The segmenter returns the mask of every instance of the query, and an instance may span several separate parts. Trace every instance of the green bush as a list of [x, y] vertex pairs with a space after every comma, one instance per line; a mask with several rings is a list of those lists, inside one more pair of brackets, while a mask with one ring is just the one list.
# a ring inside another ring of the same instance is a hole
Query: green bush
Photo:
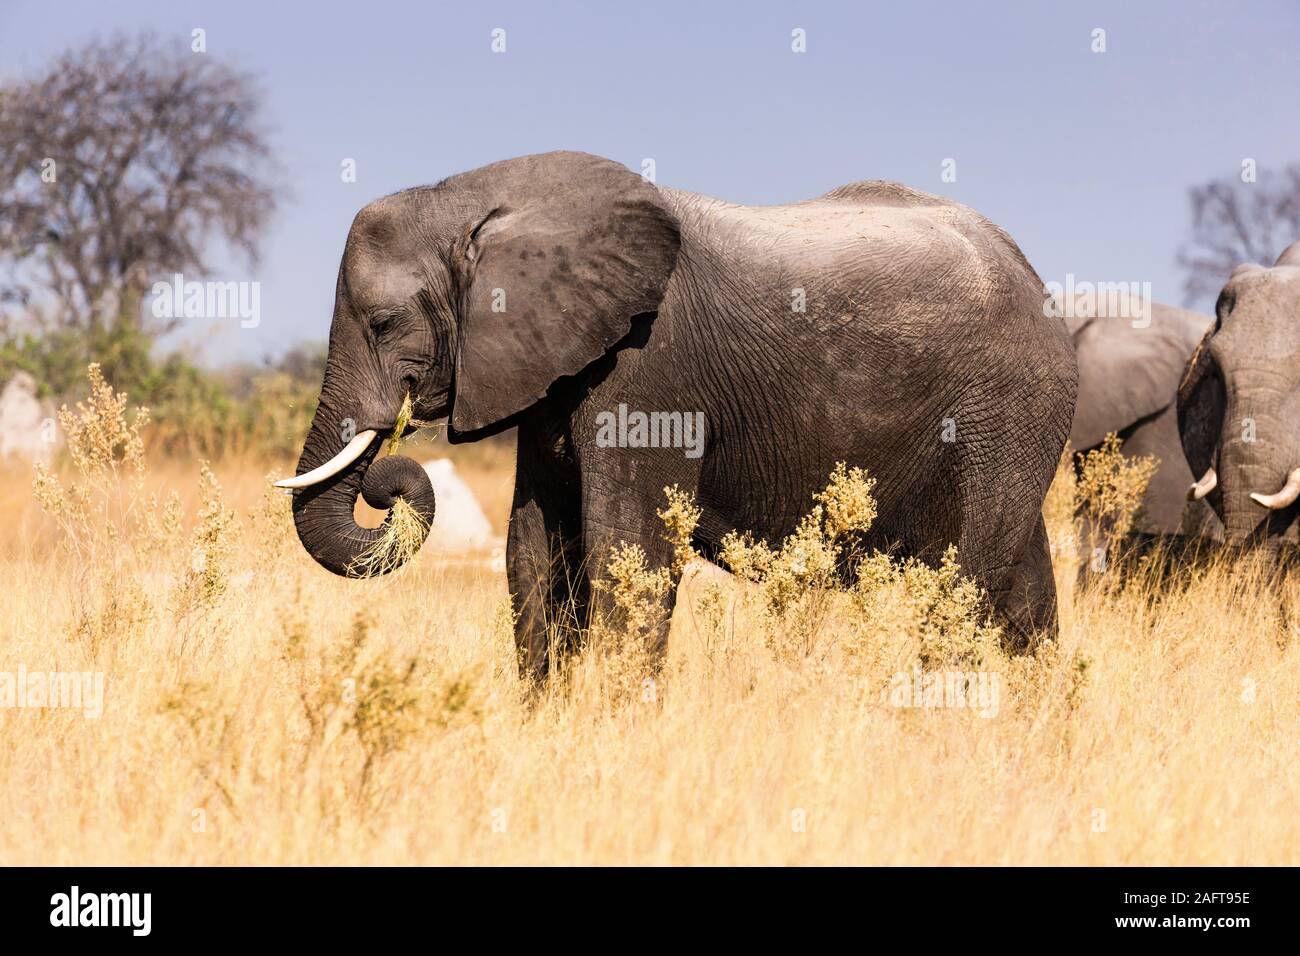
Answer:
[[132, 401], [150, 408], [152, 422], [148, 444], [154, 453], [216, 459], [231, 456], [270, 458], [296, 457], [314, 412], [324, 368], [325, 345], [297, 346], [274, 362], [240, 365], [216, 371], [202, 368], [177, 351], [156, 357], [151, 336], [134, 328], [121, 328], [99, 333], [58, 329], [0, 333], [0, 383], [7, 382], [16, 371], [28, 371], [38, 383], [38, 394], [58, 404], [84, 398], [84, 369], [91, 362], [98, 362], [107, 383], [132, 396]]

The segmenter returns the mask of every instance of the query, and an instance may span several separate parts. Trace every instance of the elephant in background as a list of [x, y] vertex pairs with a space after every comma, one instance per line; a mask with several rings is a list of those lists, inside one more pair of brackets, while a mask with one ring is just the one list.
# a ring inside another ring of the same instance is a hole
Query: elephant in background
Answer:
[[[655, 185], [615, 162], [582, 153], [557, 152], [508, 160], [377, 200], [357, 214], [343, 252], [320, 402], [290, 486], [297, 532], [308, 554], [335, 574], [354, 574], [356, 558], [384, 529], [361, 529], [352, 517], [357, 494], [381, 509], [402, 498], [423, 515], [435, 505], [425, 471], [402, 456], [375, 457], [408, 392], [419, 420], [447, 418], [450, 441], [471, 441], [517, 425], [517, 467], [506, 559], [521, 674], [541, 681], [568, 644], [553, 625], [576, 613], [578, 626], [609, 609], [607, 593], [594, 587], [620, 541], [643, 547], [652, 566], [668, 566], [673, 556], [656, 513], [670, 484], [693, 494], [702, 513], [693, 545], [714, 560], [728, 531], [748, 531], [775, 545], [794, 530], [838, 461], [870, 470], [879, 513], [864, 545], [934, 562], [954, 543], [964, 570], [988, 591], [996, 610], [1025, 641], [1054, 632], [1056, 596], [1041, 506], [1069, 430], [1078, 385], [1074, 354], [1063, 321], [1050, 315], [1041, 281], [1007, 233], [962, 205], [891, 183], [859, 181], [803, 203], [751, 208]], [[645, 441], [609, 422], [640, 414], [700, 424], [691, 440]], [[670, 591], [654, 643], [661, 651], [675, 595]]]
[[1153, 302], [1143, 302], [1133, 310], [1108, 303], [1081, 311], [1103, 313], [1077, 316], [1078, 309], [1067, 310], [1066, 321], [1074, 341], [1079, 368], [1079, 393], [1070, 438], [1071, 448], [1080, 453], [1094, 450], [1113, 431], [1123, 442], [1121, 452], [1130, 457], [1153, 456], [1158, 462], [1132, 529], [1142, 536], [1197, 535], [1221, 538], [1219, 522], [1206, 502], [1188, 496], [1194, 477], [1184, 453], [1177, 418], [1177, 391], [1189, 359], [1213, 320], [1207, 316]]
[[1300, 241], [1291, 244], [1270, 268], [1246, 263], [1235, 269], [1218, 298], [1214, 320], [1191, 357], [1178, 393], [1177, 410], [1182, 444], [1193, 472], [1198, 476], [1196, 490], [1224, 523], [1225, 540], [1232, 546], [1261, 547], [1279, 553], [1281, 545], [1297, 543], [1297, 500], [1300, 496]]

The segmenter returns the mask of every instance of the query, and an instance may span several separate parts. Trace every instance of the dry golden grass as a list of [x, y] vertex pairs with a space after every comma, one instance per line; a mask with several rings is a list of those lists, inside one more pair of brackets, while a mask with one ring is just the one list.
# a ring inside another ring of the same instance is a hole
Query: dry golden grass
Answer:
[[[971, 607], [959, 574], [876, 564], [868, 582], [846, 592], [789, 582], [821, 562], [841, 523], [868, 520], [865, 503], [824, 502], [824, 536], [808, 535], [771, 562], [780, 571], [742, 586], [688, 566], [665, 667], [659, 672], [617, 646], [591, 649], [534, 700], [517, 681], [504, 576], [486, 563], [440, 561], [425, 552], [398, 575], [357, 583], [316, 569], [294, 538], [284, 496], [266, 495], [263, 468], [227, 466], [204, 478], [195, 462], [148, 469], [137, 500], [177, 490], [179, 527], [130, 530], [94, 542], [103, 566], [81, 564], [33, 498], [30, 471], [6, 473], [0, 495], [0, 671], [101, 671], [106, 677], [102, 717], [71, 709], [0, 709], [0, 864], [509, 864], [513, 863], [786, 864], [1295, 864], [1300, 858], [1298, 585], [1269, 583], [1258, 568], [1216, 565], [1163, 580], [1156, 574], [1077, 576], [1061, 546], [1062, 637], [1033, 656], [1007, 656]], [[923, 662], [994, 675], [1002, 690], [995, 710], [899, 707], [891, 688]], [[469, 450], [460, 465], [502, 531], [510, 481], [508, 452]], [[1067, 542], [1070, 520], [1059, 489], [1048, 508], [1056, 542]], [[676, 532], [690, 516], [686, 503], [667, 509]]]

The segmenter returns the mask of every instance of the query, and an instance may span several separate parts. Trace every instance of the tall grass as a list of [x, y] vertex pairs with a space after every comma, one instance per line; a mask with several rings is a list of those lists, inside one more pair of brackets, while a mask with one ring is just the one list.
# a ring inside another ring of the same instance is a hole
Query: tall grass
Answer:
[[[423, 552], [400, 577], [346, 582], [314, 567], [295, 540], [285, 497], [267, 492], [263, 471], [233, 463], [135, 467], [126, 441], [112, 442], [102, 472], [68, 464], [44, 482], [45, 504], [103, 480], [113, 503], [78, 545], [59, 516], [42, 516], [28, 475], [8, 475], [1, 498], [0, 671], [102, 671], [106, 688], [102, 717], [67, 708], [0, 708], [0, 863], [589, 863], [1282, 864], [1300, 860], [1296, 734], [1300, 721], [1296, 583], [1251, 564], [1211, 563], [1175, 572], [1137, 560], [1079, 574], [1074, 520], [1080, 491], [1066, 469], [1047, 506], [1062, 596], [1061, 638], [1028, 655], [1008, 654], [954, 556], [939, 570], [863, 554], [862, 571], [846, 578], [831, 571], [853, 547], [852, 531], [873, 519], [868, 475], [838, 472], [799, 533], [779, 548], [733, 539], [735, 578], [702, 566], [681, 549], [673, 568], [655, 569], [630, 550], [608, 572], [628, 614], [600, 640], [589, 640], [562, 677], [534, 695], [517, 678], [505, 578], [486, 561], [441, 561]], [[637, 645], [664, 579], [682, 576], [667, 660], [660, 667]], [[510, 477], [506, 458], [478, 458], [472, 477], [503, 531]], [[680, 494], [665, 504], [665, 533], [687, 548], [693, 504]], [[130, 432], [129, 411], [116, 395], [92, 413]], [[995, 708], [972, 704], [976, 678], [1001, 688]]]

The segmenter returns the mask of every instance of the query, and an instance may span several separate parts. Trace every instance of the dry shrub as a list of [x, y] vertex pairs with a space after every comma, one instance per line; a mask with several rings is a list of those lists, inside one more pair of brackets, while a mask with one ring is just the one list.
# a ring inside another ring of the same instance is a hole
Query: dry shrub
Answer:
[[1125, 456], [1122, 451], [1122, 442], [1115, 433], [1109, 433], [1099, 447], [1079, 456], [1080, 466], [1076, 490], [1079, 510], [1098, 527], [1106, 529], [1112, 548], [1121, 547], [1124, 539], [1132, 529], [1148, 485], [1158, 466], [1158, 461], [1152, 456]]
[[172, 718], [176, 752], [188, 760], [194, 771], [196, 791], [190, 801], [198, 807], [206, 807], [214, 796], [219, 797], [228, 811], [238, 818], [240, 810], [232, 793], [242, 768], [242, 739], [251, 728], [237, 698], [232, 698], [223, 687], [206, 680], [191, 678], [180, 680], [160, 696], [159, 714]]
[[1152, 456], [1127, 457], [1122, 452], [1122, 442], [1114, 432], [1108, 434], [1099, 447], [1079, 456], [1081, 466], [1077, 486], [1078, 503], [1093, 520], [1111, 522], [1117, 534], [1126, 534], [1131, 528], [1150, 480], [1159, 464]]
[[[990, 621], [987, 597], [975, 583], [961, 575], [955, 548], [950, 547], [935, 568], [914, 559], [900, 561], [880, 553], [862, 556], [858, 543], [878, 514], [872, 494], [874, 482], [863, 470], [838, 463], [825, 488], [814, 496], [812, 509], [777, 549], [746, 534], [728, 534], [722, 544], [721, 557], [742, 585], [741, 608], [778, 660], [841, 655], [864, 673], [880, 662], [914, 662], [924, 669], [942, 666], [986, 667], [995, 657], [1006, 663], [1000, 648], [1001, 630]], [[652, 674], [653, 654], [645, 639], [662, 620], [662, 599], [695, 553], [689, 544], [701, 511], [677, 486], [664, 490], [670, 504], [660, 512], [674, 556], [671, 568], [651, 569], [641, 547], [624, 545], [615, 551], [602, 586], [610, 593], [618, 615], [596, 625], [606, 645], [617, 635], [619, 688], [624, 695]], [[724, 647], [728, 604], [723, 585], [713, 581], [690, 608], [703, 649], [710, 660]], [[831, 647], [818, 646], [829, 621], [836, 640]]]
[[203, 460], [200, 464], [201, 505], [191, 537], [191, 558], [189, 566], [173, 595], [173, 611], [180, 618], [198, 609], [211, 609], [230, 587], [231, 563], [238, 531], [238, 523], [234, 512], [225, 505], [220, 484], [207, 462]]
[[673, 549], [669, 567], [651, 568], [644, 548], [622, 542], [611, 551], [604, 577], [592, 583], [598, 595], [605, 597], [604, 610], [596, 613], [586, 634], [577, 639], [585, 660], [576, 685], [580, 693], [606, 696], [613, 707], [632, 701], [654, 702], [658, 695], [662, 649], [657, 642], [668, 619], [664, 599], [680, 579], [685, 566], [697, 557], [691, 542], [701, 511], [690, 496], [675, 485], [663, 489], [667, 505], [656, 513], [665, 526], [664, 541]]
[[673, 560], [670, 571], [674, 582], [678, 581], [687, 564], [698, 557], [692, 544], [692, 538], [702, 513], [689, 494], [680, 490], [677, 485], [664, 488], [667, 506], [656, 513], [666, 528], [666, 539], [673, 549]]
[[136, 408], [128, 421], [128, 395], [116, 392], [104, 380], [97, 363], [87, 367], [91, 395], [71, 409], [64, 404], [58, 415], [75, 475], [66, 483], [40, 463], [35, 466], [34, 492], [44, 511], [56, 521], [77, 562], [89, 568], [107, 569], [111, 575], [120, 572], [134, 554], [133, 531], [139, 530], [142, 483], [145, 467], [142, 431], [149, 421], [148, 409]]
[[855, 536], [868, 531], [877, 514], [871, 493], [876, 482], [860, 468], [847, 469], [843, 462], [837, 464], [825, 489], [814, 496], [814, 506], [777, 550], [745, 533], [729, 533], [721, 543], [721, 560], [738, 578], [760, 587], [764, 604], [763, 627], [768, 640], [783, 653], [811, 654], [822, 625], [833, 604], [827, 597], [836, 587], [846, 563], [856, 558]]
[[909, 652], [924, 669], [947, 666], [978, 668], [989, 666], [999, 654], [1002, 630], [990, 621], [986, 596], [974, 582], [961, 575], [955, 547], [948, 547], [937, 569], [913, 559], [898, 561], [878, 553], [863, 561], [851, 593], [856, 620], [849, 652], [861, 654], [899, 642], [900, 636], [911, 645]]
[[[65, 433], [71, 473], [63, 476], [37, 464], [33, 488], [39, 504], [60, 530], [60, 543], [69, 553], [79, 581], [72, 597], [77, 610], [68, 632], [93, 657], [125, 638], [137, 637], [166, 610], [184, 646], [193, 635], [195, 623], [188, 620], [197, 611], [211, 610], [227, 591], [238, 528], [234, 513], [224, 505], [220, 483], [206, 462], [200, 462], [200, 506], [195, 516], [186, 566], [159, 575], [154, 568], [156, 554], [179, 551], [186, 519], [179, 495], [173, 490], [164, 497], [144, 491], [147, 469], [144, 451], [148, 409], [130, 409], [129, 396], [114, 390], [104, 379], [97, 364], [87, 367], [90, 396], [71, 410], [65, 405], [58, 414]], [[153, 581], [175, 582], [165, 600], [152, 600], [149, 595]]]
[[40, 464], [35, 465], [34, 493], [44, 513], [55, 521], [78, 576], [74, 596], [76, 613], [68, 634], [94, 657], [119, 634], [137, 634], [148, 622], [153, 611], [138, 578], [143, 541], [168, 531], [177, 519], [174, 509], [143, 508], [144, 447], [142, 431], [149, 421], [148, 409], [138, 408], [128, 417], [128, 395], [114, 391], [104, 380], [97, 363], [86, 369], [91, 394], [73, 408], [63, 405], [58, 416], [65, 435], [67, 452], [74, 472], [65, 479]]
[[667, 618], [663, 600], [673, 583], [670, 568], [649, 568], [647, 556], [642, 546], [623, 543], [613, 550], [606, 568], [607, 578], [593, 583], [597, 591], [608, 595], [609, 610], [595, 617], [582, 647], [590, 668], [582, 684], [586, 693], [604, 693], [615, 707], [647, 693], [653, 696], [657, 655], [655, 637]]
[[[955, 546], [948, 549], [935, 567], [914, 558], [900, 560], [884, 553], [861, 554], [857, 543], [876, 517], [872, 480], [860, 469], [847, 470], [841, 462], [832, 473], [827, 488], [815, 496], [815, 506], [776, 551], [741, 535], [724, 540], [723, 559], [741, 578], [757, 588], [759, 614], [754, 616], [769, 646], [781, 657], [792, 655], [818, 658], [825, 666], [862, 678], [868, 686], [882, 687], [897, 673], [914, 668], [920, 675], [942, 667], [1007, 670], [1010, 662], [1001, 645], [1002, 630], [992, 622], [986, 594], [960, 571]], [[706, 591], [700, 611], [710, 628], [717, 625], [716, 596]], [[823, 632], [833, 639], [819, 642], [816, 635]], [[741, 600], [752, 611], [754, 601]]]
[[387, 788], [378, 781], [389, 759], [431, 735], [478, 724], [483, 710], [477, 669], [456, 670], [443, 667], [417, 654], [398, 655], [375, 643], [376, 622], [370, 610], [356, 611], [346, 631], [313, 636], [300, 598], [281, 615], [280, 661], [287, 669], [288, 685], [297, 701], [302, 740], [300, 768], [318, 776], [326, 766], [334, 766], [346, 782], [340, 792], [365, 805], [387, 798]]
[[[1152, 456], [1128, 456], [1123, 453], [1121, 440], [1111, 432], [1096, 449], [1078, 454], [1067, 444], [1042, 508], [1052, 553], [1058, 569], [1058, 589], [1066, 601], [1072, 599], [1079, 568], [1087, 568], [1093, 586], [1118, 586], [1134, 569], [1154, 570], [1159, 562], [1133, 560], [1131, 533], [1141, 513], [1144, 494], [1160, 462]], [[1125, 574], [1106, 575], [1111, 568], [1121, 569]]]
[[293, 521], [291, 496], [274, 487], [274, 482], [282, 477], [278, 471], [271, 471], [261, 479], [259, 499], [248, 511], [246, 522], [249, 540], [257, 542], [259, 546], [250, 550], [251, 570], [255, 578], [264, 578], [296, 557], [301, 548]]

